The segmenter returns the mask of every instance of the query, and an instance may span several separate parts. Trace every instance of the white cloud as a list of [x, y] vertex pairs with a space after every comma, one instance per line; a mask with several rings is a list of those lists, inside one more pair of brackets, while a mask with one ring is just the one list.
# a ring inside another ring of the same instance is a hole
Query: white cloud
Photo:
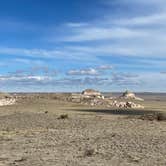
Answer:
[[80, 69], [70, 70], [66, 73], [69, 75], [71, 75], [82, 76], [87, 75], [94, 76], [103, 74], [104, 72], [112, 69], [113, 67], [110, 65], [103, 65], [93, 68]]
[[138, 16], [130, 18], [125, 17], [127, 18], [109, 20], [108, 18], [104, 20], [100, 20], [93, 22], [87, 26], [83, 26], [71, 28], [71, 32], [60, 39], [61, 42], [63, 40], [67, 42], [84, 43], [84, 46], [71, 46], [66, 48], [76, 53], [80, 52], [81, 53], [89, 54], [90, 57], [92, 53], [97, 55], [102, 54], [133, 56], [138, 56], [143, 57], [147, 56], [158, 57], [165, 57], [166, 47], [165, 48], [166, 39], [162, 37], [166, 35], [166, 12], [161, 13], [155, 13], [145, 16]]
[[51, 50], [37, 49], [33, 49], [17, 48], [1, 47], [0, 48], [0, 54], [15, 55], [25, 56], [30, 57], [35, 57], [33, 56], [40, 57], [53, 57], [57, 55], [61, 55], [62, 53], [61, 51], [55, 50]]
[[124, 73], [113, 73], [111, 81], [113, 82], [111, 83], [116, 85], [123, 86], [125, 87], [126, 86], [136, 85], [140, 85], [141, 83], [142, 82], [138, 79], [139, 77], [140, 76], [136, 74]]
[[109, 77], [98, 76], [92, 77], [92, 76], [77, 78], [70, 77], [58, 78], [60, 79], [51, 76], [47, 76], [35, 75], [31, 76], [20, 74], [22, 75], [0, 75], [0, 84], [1, 84], [3, 88], [8, 87], [18, 87], [18, 91], [24, 91], [26, 86], [27, 91], [30, 87], [32, 88], [28, 90], [34, 91], [43, 89], [43, 91], [46, 87], [53, 88], [54, 88], [54, 90], [59, 87], [69, 87], [73, 89], [73, 87], [77, 86], [81, 88], [82, 89], [87, 87], [100, 87], [102, 91], [110, 89], [114, 90], [116, 89], [121, 90], [128, 89], [136, 91], [152, 91], [160, 92], [161, 90], [161, 86], [163, 87], [162, 91], [166, 90], [165, 87], [165, 83], [166, 79], [165, 75], [161, 73], [146, 72], [140, 73], [142, 72], [136, 73], [125, 73], [113, 72]]
[[96, 69], [92, 68], [87, 69], [75, 70], [73, 70], [68, 71], [68, 73], [66, 74], [71, 75], [80, 75], [78, 76], [83, 75], [95, 75], [93, 76], [98, 75], [99, 75], [99, 73]]
[[[55, 59], [70, 60], [81, 61], [85, 61], [88, 63], [96, 62], [99, 60], [94, 56], [87, 56], [87, 53], [83, 52], [79, 50], [82, 47], [78, 47], [79, 48], [78, 51], [74, 49], [77, 49], [77, 47], [75, 47], [73, 49], [66, 47], [62, 47], [51, 49], [34, 49], [18, 48], [0, 47], [0, 56], [11, 55], [16, 61], [20, 60], [19, 61], [24, 58], [37, 58], [36, 62], [38, 61], [39, 63], [43, 61], [39, 60], [42, 58], [44, 59], [48, 58], [47, 59], [57, 60]], [[22, 58], [17, 58], [17, 56], [21, 57]], [[32, 63], [32, 60], [31, 61]]]
[[19, 82], [24, 81], [31, 81], [29, 80], [34, 81], [42, 81], [51, 79], [51, 77], [45, 76], [36, 76], [38, 75], [34, 76], [22, 76], [24, 75], [20, 76], [2, 76], [1, 74], [0, 79], [0, 81], [21, 81]]
[[[51, 49], [44, 49], [36, 48], [32, 49], [20, 48], [0, 47], [0, 55], [9, 55], [25, 57], [46, 58], [61, 59], [65, 59], [83, 61], [99, 61], [98, 56], [117, 56], [127, 56], [150, 57], [165, 57], [166, 47], [165, 48], [166, 40], [164, 37], [166, 33], [165, 24], [166, 26], [166, 12], [157, 13], [155, 11], [146, 15], [140, 15], [129, 18], [127, 17], [120, 17], [121, 19], [113, 18], [115, 19], [100, 19], [96, 21], [87, 23], [76, 22], [66, 23], [63, 28], [65, 35], [60, 36], [56, 38], [56, 42], [60, 42], [64, 41], [64, 45], [57, 48]], [[74, 46], [73, 42], [77, 43]]]
[[109, 65], [102, 65], [97, 68], [100, 70], [108, 70], [113, 69], [113, 66]]
[[[115, 13], [107, 13], [102, 19], [101, 17], [93, 21], [93, 20], [86, 23], [76, 22], [68, 23], [63, 27], [65, 35], [60, 36], [51, 41], [63, 42], [68, 46], [64, 48], [67, 52], [74, 53], [75, 56], [79, 57], [80, 53], [89, 57], [100, 56], [106, 54], [106, 56], [117, 56], [115, 55], [124, 56], [153, 57], [165, 57], [166, 47], [165, 48], [166, 40], [164, 37], [166, 33], [166, 8], [162, 10], [157, 10], [156, 7], [159, 8], [166, 5], [166, 1], [162, 0], [149, 0], [145, 1], [141, 0], [117, 0], [115, 1], [109, 0], [103, 2], [113, 3], [117, 3], [117, 9], [121, 5], [123, 11], [120, 11], [118, 16], [113, 17]], [[123, 4], [128, 4], [128, 8], [132, 8], [134, 4], [134, 6], [139, 9], [136, 5], [140, 5], [142, 10], [146, 12], [146, 5], [155, 7], [145, 13], [131, 11], [128, 13], [124, 14]]]
[[147, 35], [146, 33], [142, 31], [134, 30], [127, 28], [113, 28], [95, 27], [87, 27], [83, 28], [77, 29], [76, 28], [75, 33], [76, 34], [62, 38], [63, 41], [70, 42], [77, 42], [88, 41], [105, 40], [120, 39], [124, 39], [140, 37], [146, 37]]
[[79, 27], [87, 26], [89, 24], [85, 23], [83, 23], [79, 22], [81, 23], [70, 22], [65, 24], [66, 26], [74, 28]]
[[121, 7], [126, 5], [130, 7], [139, 8], [137, 7], [141, 8], [146, 7], [147, 11], [149, 7], [151, 8], [155, 8], [157, 11], [157, 9], [160, 10], [165, 9], [166, 1], [164, 0], [101, 0], [101, 2], [100, 0], [101, 4], [110, 5], [119, 5], [117, 6], [121, 5]]
[[128, 18], [119, 19], [114, 21], [113, 23], [117, 25], [118, 26], [123, 26], [121, 25], [125, 26], [127, 25], [130, 26], [143, 26], [147, 25], [145, 26], [149, 25], [152, 26], [153, 24], [153, 26], [157, 24], [157, 26], [162, 25], [166, 25], [166, 13], [154, 13], [156, 14], [152, 14], [143, 16], [139, 16]]

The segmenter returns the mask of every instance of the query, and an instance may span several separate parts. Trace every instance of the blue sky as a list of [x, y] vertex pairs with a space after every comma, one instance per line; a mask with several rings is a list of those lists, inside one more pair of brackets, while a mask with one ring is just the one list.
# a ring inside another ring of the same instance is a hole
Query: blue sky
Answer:
[[137, 91], [166, 92], [166, 38], [166, 0], [83, 0], [11, 0], [0, 0], [0, 91], [80, 91], [86, 88], [94, 88], [103, 91], [123, 91], [127, 89]]

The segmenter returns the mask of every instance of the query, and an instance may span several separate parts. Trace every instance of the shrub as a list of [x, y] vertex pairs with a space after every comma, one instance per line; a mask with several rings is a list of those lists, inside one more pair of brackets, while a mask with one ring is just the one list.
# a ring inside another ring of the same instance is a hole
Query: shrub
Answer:
[[59, 116], [58, 119], [68, 119], [68, 117], [69, 119], [68, 114], [63, 114]]

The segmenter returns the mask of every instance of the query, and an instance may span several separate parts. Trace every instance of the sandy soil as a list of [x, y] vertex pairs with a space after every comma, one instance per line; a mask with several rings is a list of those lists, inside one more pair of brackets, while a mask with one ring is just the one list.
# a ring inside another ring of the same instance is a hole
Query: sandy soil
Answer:
[[[141, 120], [139, 115], [151, 113], [148, 110], [154, 110], [162, 105], [162, 112], [166, 107], [164, 99], [163, 101], [154, 99], [153, 104], [156, 107], [150, 106], [150, 100], [149, 100], [143, 104], [147, 106], [147, 110], [124, 110], [97, 108], [88, 108], [88, 107], [62, 101], [50, 99], [34, 99], [23, 100], [16, 105], [10, 106], [0, 107], [0, 166], [81, 166], [133, 166], [137, 165], [146, 166], [166, 166], [166, 121], [148, 120]], [[68, 118], [63, 119], [59, 117], [63, 114], [67, 114]]]

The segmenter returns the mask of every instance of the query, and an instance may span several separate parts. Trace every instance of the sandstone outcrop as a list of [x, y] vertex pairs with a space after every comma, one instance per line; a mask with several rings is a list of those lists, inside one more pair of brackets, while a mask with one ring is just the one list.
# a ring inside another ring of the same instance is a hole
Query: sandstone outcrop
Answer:
[[84, 90], [81, 94], [85, 97], [86, 97], [93, 98], [91, 97], [96, 98], [104, 98], [104, 96], [98, 91], [91, 89], [88, 89]]
[[12, 105], [16, 103], [16, 99], [11, 95], [7, 93], [4, 93], [0, 92], [0, 106]]
[[[71, 94], [71, 95], [68, 100], [68, 101], [76, 103], [78, 103], [91, 106], [102, 106], [110, 108], [112, 107], [123, 108], [127, 108], [140, 109], [145, 107], [143, 106], [130, 101], [119, 101], [112, 99], [108, 98], [104, 98], [104, 96], [102, 96], [100, 92], [93, 90], [86, 90], [84, 91], [80, 94], [74, 93], [76, 94]], [[130, 95], [130, 98], [124, 98], [127, 99], [133, 99], [133, 96], [135, 100], [135, 95]]]
[[127, 91], [126, 91], [122, 94], [123, 95], [119, 97], [122, 99], [129, 99], [136, 100], [143, 101], [145, 100], [141, 98], [136, 96], [133, 92]]

